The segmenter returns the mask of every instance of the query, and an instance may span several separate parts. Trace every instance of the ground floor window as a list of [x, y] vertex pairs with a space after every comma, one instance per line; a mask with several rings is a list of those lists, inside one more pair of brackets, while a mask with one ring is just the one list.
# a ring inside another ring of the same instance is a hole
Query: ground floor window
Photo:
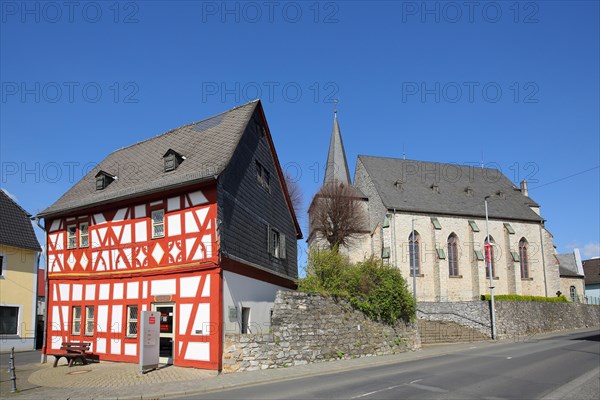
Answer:
[[19, 307], [11, 306], [0, 306], [0, 334], [11, 335], [16, 335], [18, 332], [18, 321]]
[[127, 337], [137, 337], [138, 327], [138, 306], [127, 306]]
[[577, 300], [577, 294], [576, 287], [574, 286], [570, 286], [570, 297], [572, 302], [576, 302]]

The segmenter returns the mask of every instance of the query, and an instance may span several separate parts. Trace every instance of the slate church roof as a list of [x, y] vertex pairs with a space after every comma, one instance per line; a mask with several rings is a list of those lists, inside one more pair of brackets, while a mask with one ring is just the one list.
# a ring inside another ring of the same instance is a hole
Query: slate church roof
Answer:
[[358, 159], [364, 166], [386, 208], [401, 211], [448, 215], [469, 216], [481, 218], [485, 217], [484, 197], [491, 196], [488, 200], [488, 212], [490, 218], [539, 222], [543, 219], [529, 207], [540, 207], [536, 202], [523, 194], [500, 170], [470, 166], [359, 155]]
[[[38, 215], [42, 217], [62, 212], [129, 198], [214, 179], [227, 167], [235, 149], [249, 121], [260, 102], [256, 100], [206, 119], [185, 125], [154, 137], [115, 151], [108, 156], [53, 204]], [[174, 171], [165, 172], [162, 157], [169, 148], [187, 157]], [[103, 190], [96, 190], [95, 177], [99, 170], [118, 177]]]
[[342, 139], [336, 112], [334, 115], [334, 123], [331, 136], [324, 179], [324, 184], [329, 183], [338, 183], [350, 186], [351, 183], [349, 171]]
[[556, 256], [559, 262], [559, 272], [560, 276], [571, 277], [584, 278], [578, 271], [577, 263], [576, 258], [574, 253], [568, 253], [566, 254], [557, 254]]
[[2, 190], [0, 190], [0, 245], [4, 245], [19, 248], [37, 251], [41, 251], [39, 243], [37, 239], [30, 219], [31, 215], [22, 208]]

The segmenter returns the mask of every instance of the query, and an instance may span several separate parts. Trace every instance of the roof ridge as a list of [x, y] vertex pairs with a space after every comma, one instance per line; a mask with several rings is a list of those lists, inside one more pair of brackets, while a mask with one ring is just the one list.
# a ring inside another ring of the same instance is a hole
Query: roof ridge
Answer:
[[380, 159], [400, 161], [404, 162], [405, 161], [409, 161], [421, 163], [425, 163], [445, 165], [451, 165], [461, 167], [473, 167], [477, 169], [488, 170], [492, 170], [502, 172], [500, 169], [496, 168], [483, 167], [479, 167], [475, 165], [471, 165], [455, 163], [448, 162], [430, 161], [411, 159], [404, 159], [395, 157], [373, 156], [369, 155], [359, 154], [357, 158], [365, 158]]
[[151, 137], [129, 145], [120, 148], [113, 151], [107, 155], [105, 159], [111, 155], [125, 149], [133, 147], [146, 142], [157, 138], [161, 136], [166, 135], [180, 129], [197, 124], [216, 118], [240, 108], [245, 107], [253, 103], [258, 103], [261, 99], [256, 99], [247, 103], [232, 108], [215, 115], [196, 121], [190, 122], [175, 128], [173, 128], [167, 131]]

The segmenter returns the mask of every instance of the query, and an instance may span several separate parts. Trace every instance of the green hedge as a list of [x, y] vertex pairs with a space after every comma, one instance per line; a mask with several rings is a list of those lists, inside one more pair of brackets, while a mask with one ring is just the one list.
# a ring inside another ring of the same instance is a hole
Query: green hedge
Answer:
[[[565, 303], [569, 302], [567, 298], [563, 295], [559, 297], [530, 296], [522, 295], [511, 294], [509, 295], [494, 295], [495, 300], [506, 301], [525, 301], [548, 302], [556, 302]], [[490, 300], [492, 296], [488, 295], [482, 295], [480, 300]]]
[[305, 278], [300, 279], [298, 289], [305, 292], [346, 297], [352, 306], [361, 311], [368, 317], [376, 321], [392, 324], [401, 319], [408, 322], [415, 319], [416, 307], [412, 295], [409, 291], [405, 280], [397, 268], [384, 264], [380, 259], [370, 258], [356, 264], [349, 263], [345, 257], [341, 255], [335, 250], [328, 250], [312, 251], [309, 255]]

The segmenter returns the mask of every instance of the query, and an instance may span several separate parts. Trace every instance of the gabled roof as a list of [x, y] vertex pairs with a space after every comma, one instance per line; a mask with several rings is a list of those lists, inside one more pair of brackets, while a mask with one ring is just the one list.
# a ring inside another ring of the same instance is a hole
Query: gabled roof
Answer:
[[31, 215], [22, 208], [2, 190], [0, 190], [0, 245], [4, 245], [19, 248], [37, 251], [41, 251], [39, 243], [37, 239], [30, 219]]
[[585, 284], [587, 285], [596, 284], [600, 284], [600, 258], [591, 259], [583, 261], [583, 268], [585, 276]]
[[[137, 196], [204, 181], [215, 179], [227, 166], [251, 116], [260, 102], [256, 100], [212, 117], [180, 127], [154, 137], [115, 151], [108, 156], [53, 204], [38, 215], [42, 217]], [[175, 171], [164, 172], [163, 156], [170, 148], [187, 158]], [[96, 191], [95, 176], [101, 170], [118, 178], [101, 191]]]
[[578, 270], [577, 265], [576, 258], [574, 253], [568, 253], [566, 254], [557, 254], [556, 256], [559, 262], [559, 272], [560, 276], [571, 277], [583, 278], [583, 275], [579, 274], [577, 270]]
[[341, 134], [337, 117], [337, 112], [334, 115], [334, 122], [330, 142], [324, 179], [324, 184], [331, 183], [340, 183], [349, 186], [351, 185], [350, 176]]
[[542, 218], [529, 207], [540, 207], [537, 203], [525, 195], [505, 176], [499, 170], [471, 166], [358, 155], [359, 161], [363, 164], [386, 208], [401, 211], [479, 217], [485, 217], [484, 197], [488, 196], [488, 210], [490, 218], [541, 222]]
[[[299, 239], [302, 235], [287, 189], [284, 178], [260, 100], [256, 100], [206, 119], [185, 125], [154, 137], [115, 151], [108, 156], [53, 204], [37, 216], [46, 217], [131, 198], [207, 181], [216, 180], [229, 164], [243, 134], [255, 111], [257, 111], [265, 126], [267, 138], [284, 192], [284, 196], [296, 228]], [[163, 156], [170, 151], [185, 157], [185, 161], [172, 171], [165, 172]], [[116, 179], [101, 190], [96, 190], [96, 176], [101, 170]]]

